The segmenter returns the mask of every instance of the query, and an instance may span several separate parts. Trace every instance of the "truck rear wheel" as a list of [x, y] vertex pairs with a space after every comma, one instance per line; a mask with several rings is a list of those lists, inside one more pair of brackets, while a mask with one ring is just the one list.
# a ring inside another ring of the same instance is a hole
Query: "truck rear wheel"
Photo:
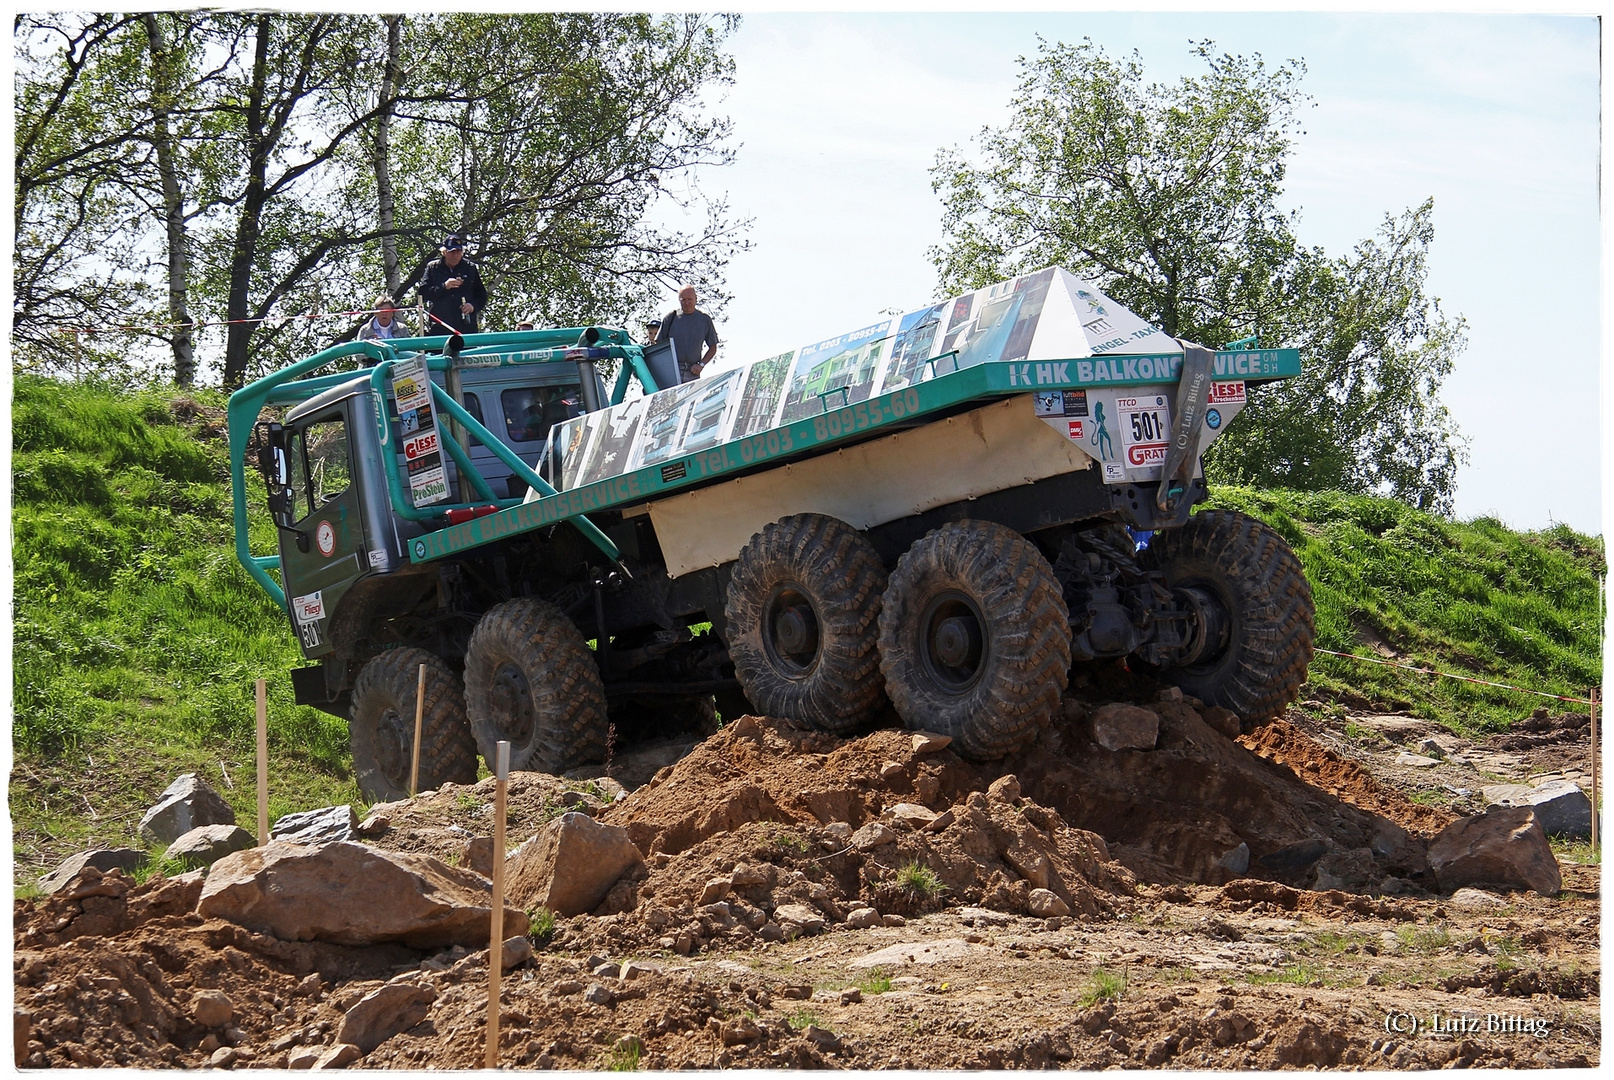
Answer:
[[952, 736], [957, 752], [974, 760], [993, 760], [1029, 745], [1053, 717], [1068, 679], [1071, 639], [1067, 608], [1051, 566], [1032, 543], [1000, 524], [978, 521], [951, 522], [920, 539], [902, 556], [890, 578], [880, 618], [880, 649], [887, 690], [906, 727]]
[[491, 769], [495, 765], [497, 741], [511, 742], [510, 768], [555, 773], [604, 758], [607, 729], [607, 706], [603, 685], [592, 652], [571, 620], [551, 604], [533, 599], [515, 599], [486, 611], [471, 635], [466, 657], [466, 705], [477, 748]]
[[446, 782], [469, 783], [476, 779], [476, 747], [467, 718], [460, 680], [443, 660], [418, 648], [397, 648], [381, 654], [365, 664], [355, 684], [350, 736], [356, 779], [362, 794], [374, 803], [408, 798], [412, 765], [416, 701], [420, 665], [426, 664], [425, 703], [423, 710], [419, 776], [419, 790], [434, 790]]
[[731, 578], [726, 605], [730, 655], [745, 696], [762, 714], [803, 722], [831, 732], [846, 732], [874, 718], [885, 699], [877, 652], [877, 625], [886, 572], [868, 539], [843, 521], [819, 514], [800, 514], [766, 525], [740, 553]]
[[1196, 513], [1182, 528], [1158, 533], [1139, 559], [1144, 568], [1163, 572], [1170, 587], [1199, 611], [1199, 640], [1189, 642], [1194, 657], [1185, 665], [1158, 669], [1160, 675], [1206, 703], [1229, 708], [1250, 724], [1278, 716], [1298, 694], [1313, 655], [1314, 609], [1310, 587], [1298, 559], [1282, 537], [1260, 521], [1230, 510]]

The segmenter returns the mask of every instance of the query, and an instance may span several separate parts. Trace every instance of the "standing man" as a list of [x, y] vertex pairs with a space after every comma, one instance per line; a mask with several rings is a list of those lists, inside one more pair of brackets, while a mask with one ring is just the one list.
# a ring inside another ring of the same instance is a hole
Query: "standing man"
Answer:
[[427, 264], [419, 291], [426, 302], [430, 325], [424, 331], [429, 335], [457, 332], [463, 334], [477, 332], [477, 313], [486, 305], [487, 293], [477, 266], [463, 255], [464, 238], [457, 234], [450, 234], [440, 250], [442, 257]]
[[693, 285], [684, 285], [678, 293], [680, 307], [661, 321], [657, 341], [672, 339], [680, 370], [681, 382], [690, 382], [699, 377], [715, 356], [719, 342], [713, 321], [709, 315], [696, 309], [697, 295]]
[[388, 340], [410, 336], [397, 317], [398, 308], [391, 296], [383, 294], [375, 299], [374, 303], [377, 313], [363, 325], [358, 335], [358, 340]]

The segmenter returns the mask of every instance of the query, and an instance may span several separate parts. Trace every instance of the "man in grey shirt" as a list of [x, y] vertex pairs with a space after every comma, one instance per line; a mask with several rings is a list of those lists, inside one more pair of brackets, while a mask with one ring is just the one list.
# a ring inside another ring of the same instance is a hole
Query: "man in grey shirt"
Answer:
[[718, 339], [713, 321], [707, 314], [696, 309], [697, 297], [695, 287], [686, 284], [678, 293], [680, 308], [662, 320], [657, 341], [672, 340], [677, 358], [682, 382], [695, 381], [717, 353]]

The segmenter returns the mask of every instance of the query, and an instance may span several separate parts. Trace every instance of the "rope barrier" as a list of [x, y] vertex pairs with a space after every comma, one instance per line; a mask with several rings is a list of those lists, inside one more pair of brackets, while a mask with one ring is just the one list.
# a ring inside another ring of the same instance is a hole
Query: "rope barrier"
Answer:
[[1398, 668], [1422, 674], [1433, 675], [1480, 685], [1506, 689], [1560, 701], [1592, 705], [1592, 699], [1553, 694], [1507, 684], [1439, 671], [1430, 668], [1404, 664], [1358, 654], [1340, 652], [1316, 647], [1315, 652]]

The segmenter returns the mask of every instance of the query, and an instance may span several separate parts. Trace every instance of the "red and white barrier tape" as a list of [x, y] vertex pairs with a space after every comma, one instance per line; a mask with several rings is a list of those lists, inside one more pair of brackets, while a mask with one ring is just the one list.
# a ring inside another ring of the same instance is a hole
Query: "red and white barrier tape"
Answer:
[[1433, 669], [1394, 662], [1358, 654], [1340, 652], [1316, 647], [1315, 652], [1398, 668], [1422, 674], [1434, 675], [1475, 684], [1506, 689], [1556, 700], [1589, 705], [1593, 703], [1590, 699], [1553, 694], [1502, 683], [1438, 671]]
[[[199, 329], [205, 327], [296, 320], [314, 320], [332, 318], [352, 318], [357, 316], [378, 314], [382, 309], [371, 309], [320, 313], [277, 315], [233, 320], [206, 320], [187, 323], [165, 322], [132, 325], [110, 324], [100, 326], [60, 328], [59, 332], [66, 334], [87, 334], [111, 331], [144, 331], [182, 328]], [[412, 306], [390, 309], [399, 312], [412, 312]]]

